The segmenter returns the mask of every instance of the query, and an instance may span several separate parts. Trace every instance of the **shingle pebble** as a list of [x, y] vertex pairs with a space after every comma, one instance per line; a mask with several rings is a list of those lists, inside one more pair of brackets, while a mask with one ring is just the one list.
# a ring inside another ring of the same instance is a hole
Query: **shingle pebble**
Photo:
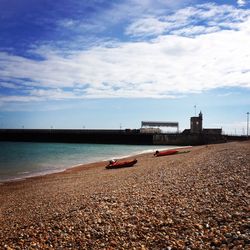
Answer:
[[191, 250], [196, 249], [250, 249], [250, 205], [249, 201], [250, 181], [250, 142], [236, 142], [206, 146], [193, 147], [190, 153], [157, 158], [147, 154], [137, 156], [138, 162], [133, 168], [126, 168], [107, 172], [104, 167], [105, 163], [94, 164], [62, 173], [0, 185], [0, 249], [145, 249]]

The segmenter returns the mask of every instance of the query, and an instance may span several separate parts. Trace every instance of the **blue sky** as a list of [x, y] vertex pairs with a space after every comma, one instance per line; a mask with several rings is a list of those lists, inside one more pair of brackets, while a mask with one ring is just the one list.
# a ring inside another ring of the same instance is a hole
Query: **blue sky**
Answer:
[[246, 112], [250, 111], [250, 2], [245, 0], [226, 1], [138, 0], [111, 1], [97, 0], [62, 0], [58, 1], [44, 0], [0, 0], [0, 128], [119, 128], [139, 128], [142, 120], [171, 121], [178, 121], [181, 129], [189, 128], [189, 118], [195, 114], [194, 104], [197, 113], [201, 110], [204, 116], [204, 127], [222, 127], [226, 133], [246, 134]]

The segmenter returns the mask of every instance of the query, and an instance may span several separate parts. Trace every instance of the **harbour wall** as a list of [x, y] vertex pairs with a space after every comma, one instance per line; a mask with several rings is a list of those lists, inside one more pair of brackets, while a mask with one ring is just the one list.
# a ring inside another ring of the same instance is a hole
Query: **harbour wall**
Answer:
[[34, 142], [48, 142], [71, 143], [87, 143], [110, 144], [120, 144], [143, 145], [199, 145], [213, 143], [220, 143], [226, 141], [226, 137], [221, 135], [192, 134], [164, 134], [144, 133], [140, 133], [139, 129], [127, 130], [107, 130], [69, 129], [0, 129], [0, 141], [11, 141]]
[[185, 146], [190, 145], [201, 145], [215, 143], [223, 143], [227, 141], [226, 137], [222, 135], [217, 135], [198, 133], [196, 134], [157, 134], [153, 135], [153, 144], [156, 145], [165, 145], [163, 144], [170, 145], [181, 145]]
[[227, 141], [242, 141], [249, 140], [250, 138], [250, 136], [243, 135], [239, 136], [241, 135], [227, 135]]
[[138, 130], [129, 131], [123, 130], [103, 130], [71, 129], [0, 129], [0, 141], [11, 141], [34, 142], [47, 142], [70, 143], [86, 143], [109, 144], [124, 144], [147, 145], [153, 145], [152, 135], [148, 134], [141, 135]]

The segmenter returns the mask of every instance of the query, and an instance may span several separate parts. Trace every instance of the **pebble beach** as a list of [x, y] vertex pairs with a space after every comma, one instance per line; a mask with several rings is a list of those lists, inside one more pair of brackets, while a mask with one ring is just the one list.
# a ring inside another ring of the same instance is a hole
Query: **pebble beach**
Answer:
[[245, 141], [192, 147], [188, 153], [159, 157], [154, 157], [152, 153], [148, 154], [136, 155], [138, 162], [134, 167], [108, 170], [104, 168], [107, 162], [100, 162], [81, 166], [67, 170], [61, 173], [47, 175], [14, 182], [0, 183], [0, 249], [148, 249], [184, 250], [201, 249], [250, 249], [250, 141]]

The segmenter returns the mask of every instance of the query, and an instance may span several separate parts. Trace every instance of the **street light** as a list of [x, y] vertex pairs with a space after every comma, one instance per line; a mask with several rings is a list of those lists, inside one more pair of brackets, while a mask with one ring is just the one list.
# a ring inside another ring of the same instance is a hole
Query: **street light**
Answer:
[[249, 123], [249, 112], [245, 113], [247, 114], [247, 137], [248, 139], [248, 135]]

